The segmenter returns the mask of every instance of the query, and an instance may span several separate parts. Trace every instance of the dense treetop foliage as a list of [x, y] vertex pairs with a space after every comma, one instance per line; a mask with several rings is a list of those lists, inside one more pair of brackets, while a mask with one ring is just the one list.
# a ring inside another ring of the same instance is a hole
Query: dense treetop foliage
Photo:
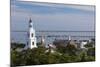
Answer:
[[80, 62], [95, 61], [95, 47], [90, 46], [90, 43], [84, 46], [88, 47], [87, 48], [87, 50], [83, 49], [80, 49], [75, 46], [75, 45], [68, 43], [68, 45], [66, 46], [57, 46], [56, 50], [55, 48], [54, 51], [56, 52], [52, 53], [50, 51], [46, 52], [46, 50], [53, 50], [53, 49], [46, 48], [42, 46], [40, 46], [37, 48], [24, 50], [22, 51], [16, 51], [15, 49], [19, 48], [23, 48], [24, 44], [20, 44], [14, 43], [11, 45], [14, 45], [10, 48], [12, 48], [11, 53], [11, 66], [17, 66], [32, 65], [36, 65], [49, 64], [64, 63]]

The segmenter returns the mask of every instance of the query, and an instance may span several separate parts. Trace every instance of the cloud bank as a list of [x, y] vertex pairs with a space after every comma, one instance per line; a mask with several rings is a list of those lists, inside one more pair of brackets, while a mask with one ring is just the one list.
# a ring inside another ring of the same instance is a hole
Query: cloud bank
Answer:
[[89, 6], [73, 5], [57, 4], [44, 3], [34, 2], [26, 2], [16, 1], [12, 1], [11, 4], [11, 30], [27, 30], [28, 26], [28, 21], [30, 17], [31, 17], [34, 23], [34, 26], [36, 30], [94, 30], [95, 18], [95, 6]]

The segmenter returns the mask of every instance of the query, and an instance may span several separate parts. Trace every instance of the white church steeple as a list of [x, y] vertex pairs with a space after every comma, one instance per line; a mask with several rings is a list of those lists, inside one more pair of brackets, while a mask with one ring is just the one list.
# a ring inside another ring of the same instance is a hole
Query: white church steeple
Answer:
[[28, 48], [32, 49], [33, 48], [37, 48], [36, 39], [35, 33], [35, 29], [33, 29], [33, 24], [31, 19], [30, 17], [29, 24], [29, 30], [28, 34], [29, 32], [28, 40], [29, 38], [28, 44]]

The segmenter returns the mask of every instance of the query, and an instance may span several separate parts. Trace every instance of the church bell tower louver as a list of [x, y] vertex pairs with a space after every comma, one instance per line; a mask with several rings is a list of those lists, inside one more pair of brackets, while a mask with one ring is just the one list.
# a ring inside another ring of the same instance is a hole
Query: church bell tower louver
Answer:
[[28, 35], [29, 33], [28, 38], [28, 48], [32, 49], [33, 48], [37, 48], [36, 42], [35, 29], [33, 28], [33, 24], [31, 19], [30, 17], [29, 24], [29, 30]]

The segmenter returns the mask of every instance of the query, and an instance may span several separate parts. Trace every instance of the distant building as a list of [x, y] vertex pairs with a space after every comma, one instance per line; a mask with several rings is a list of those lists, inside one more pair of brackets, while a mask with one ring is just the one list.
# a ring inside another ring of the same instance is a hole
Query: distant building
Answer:
[[45, 48], [45, 39], [43, 35], [42, 34], [41, 41], [41, 46], [44, 46]]
[[77, 49], [78, 46], [77, 41], [74, 40], [70, 40], [69, 43], [70, 45], [74, 45]]
[[77, 47], [77, 41], [75, 40], [71, 40], [70, 36], [68, 39], [69, 40], [63, 40], [61, 39], [57, 40], [57, 39], [52, 43], [57, 47], [66, 47], [68, 44], [73, 45], [76, 47]]
[[57, 47], [61, 46], [62, 47], [66, 47], [68, 42], [68, 40], [65, 40], [57, 39], [53, 41], [53, 44]]
[[88, 42], [88, 40], [81, 40], [80, 43], [80, 48], [85, 48], [85, 46]]
[[68, 40], [70, 41], [71, 40], [71, 36], [68, 36]]
[[52, 44], [48, 44], [46, 48], [49, 48], [44, 52], [47, 53], [49, 52], [50, 53], [55, 53], [56, 51], [55, 50], [56, 46]]

